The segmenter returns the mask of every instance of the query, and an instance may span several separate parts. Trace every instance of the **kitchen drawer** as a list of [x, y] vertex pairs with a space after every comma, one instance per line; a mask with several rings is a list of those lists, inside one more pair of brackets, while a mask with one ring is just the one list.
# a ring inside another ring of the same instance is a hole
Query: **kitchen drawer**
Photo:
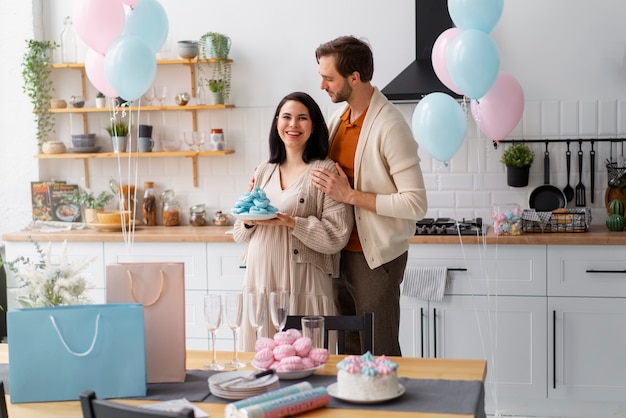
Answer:
[[245, 267], [241, 260], [241, 256], [246, 248], [246, 244], [240, 243], [207, 243], [206, 255], [208, 270], [208, 289], [211, 291], [215, 290], [222, 291], [242, 291], [245, 274]]
[[515, 295], [546, 296], [546, 247], [542, 245], [507, 245], [503, 246], [493, 245], [486, 246], [478, 245], [427, 245], [415, 244], [410, 246], [407, 267], [439, 267], [443, 266], [448, 268], [448, 282], [445, 293], [463, 295]]
[[626, 249], [622, 246], [610, 246], [550, 245], [548, 249], [548, 296], [578, 296], [601, 297], [626, 297]]
[[184, 262], [185, 284], [185, 290], [207, 290], [207, 266], [205, 258], [205, 243], [191, 243], [181, 242], [171, 243], [167, 242], [161, 243], [139, 243], [135, 242], [129, 246], [125, 243], [117, 243], [107, 242], [104, 247], [105, 255], [104, 260], [106, 265], [116, 263], [137, 262], [135, 263]]

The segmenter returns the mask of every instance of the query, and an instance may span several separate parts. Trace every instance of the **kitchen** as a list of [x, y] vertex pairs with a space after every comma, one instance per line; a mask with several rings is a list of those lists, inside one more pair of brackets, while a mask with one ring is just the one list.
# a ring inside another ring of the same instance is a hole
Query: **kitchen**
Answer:
[[[409, 0], [362, 1], [357, 12], [353, 3], [320, 1], [295, 8], [291, 2], [269, 3], [246, 1], [244, 5], [227, 1], [199, 5], [169, 1], [161, 1], [167, 11], [170, 24], [169, 54], [173, 54], [175, 40], [196, 38], [209, 29], [228, 33], [233, 39], [233, 101], [236, 109], [208, 113], [206, 124], [224, 128], [229, 147], [235, 150], [234, 155], [200, 160], [198, 188], [193, 187], [189, 167], [184, 159], [151, 159], [143, 162], [139, 181], [152, 180], [161, 188], [174, 188], [184, 208], [204, 202], [211, 211], [228, 209], [246, 187], [251, 170], [264, 157], [271, 113], [279, 99], [288, 91], [301, 90], [311, 93], [328, 115], [335, 108], [320, 89], [313, 52], [318, 44], [335, 36], [348, 33], [367, 37], [373, 45], [376, 63], [374, 83], [382, 88], [414, 59], [414, 2]], [[507, 0], [500, 21], [491, 34], [499, 48], [502, 68], [515, 76], [523, 87], [526, 100], [523, 118], [508, 139], [613, 138], [624, 136], [626, 115], [623, 93], [626, 81], [624, 58], [625, 35], [614, 33], [626, 11], [626, 5], [619, 1], [535, 1]], [[23, 40], [38, 34], [28, 22], [38, 22], [33, 26], [48, 39], [59, 37], [63, 16], [72, 13], [74, 1], [56, 1], [11, 4], [12, 11], [0, 14], [2, 38], [16, 41], [3, 46], [5, 76], [0, 82], [2, 89], [11, 99], [1, 104], [5, 118], [12, 118], [26, 129], [19, 141], [2, 140], [0, 171], [5, 179], [17, 178], [24, 180], [6, 182], [0, 191], [4, 203], [0, 209], [0, 233], [8, 233], [28, 224], [30, 203], [29, 181], [42, 178], [53, 178], [83, 184], [84, 176], [81, 163], [71, 162], [62, 166], [33, 159], [36, 150], [30, 105], [20, 89], [19, 63], [23, 52]], [[528, 187], [519, 189], [507, 187], [504, 167], [499, 161], [502, 147], [495, 149], [469, 119], [468, 136], [448, 167], [421, 152], [430, 208], [427, 217], [490, 218], [492, 203], [513, 203], [526, 207], [531, 190], [543, 183], [543, 167], [538, 157], [531, 170], [531, 181]], [[602, 160], [621, 152], [618, 144], [596, 143], [596, 187], [592, 210], [593, 224], [602, 227], [605, 217], [603, 193], [608, 178]], [[552, 162], [551, 183], [561, 187], [565, 185], [565, 147], [560, 143], [551, 147]], [[98, 190], [106, 188], [110, 177], [116, 175], [115, 164], [98, 162], [90, 167], [91, 188]], [[184, 123], [170, 118], [169, 112], [166, 123], [173, 133], [184, 130]], [[69, 139], [70, 126], [58, 124], [57, 134]], [[409, 121], [416, 104], [400, 104]], [[178, 74], [168, 74], [168, 81], [175, 90]], [[163, 115], [150, 115], [157, 131]], [[542, 144], [533, 144], [539, 158], [543, 153]], [[588, 162], [585, 158], [585, 183], [589, 185]], [[103, 141], [105, 137], [101, 129], [93, 129]], [[41, 18], [33, 18], [39, 4]], [[584, 143], [584, 150], [587, 157], [590, 143]], [[353, 14], [361, 19], [346, 19]]]

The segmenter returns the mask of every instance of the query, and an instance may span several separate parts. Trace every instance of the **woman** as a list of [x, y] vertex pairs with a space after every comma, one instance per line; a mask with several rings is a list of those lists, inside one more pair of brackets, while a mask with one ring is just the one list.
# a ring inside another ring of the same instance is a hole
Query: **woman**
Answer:
[[[329, 149], [328, 130], [319, 106], [307, 93], [295, 92], [283, 98], [277, 107], [269, 136], [270, 158], [255, 170], [254, 185], [264, 191], [271, 205], [278, 208], [275, 219], [258, 221], [236, 221], [233, 237], [238, 242], [248, 242], [245, 258], [247, 267], [244, 288], [244, 299], [249, 291], [262, 291], [268, 296], [273, 290], [286, 290], [289, 295], [289, 315], [334, 315], [336, 312], [332, 296], [332, 279], [339, 274], [339, 252], [346, 244], [353, 226], [353, 211], [351, 206], [336, 202], [311, 184], [310, 171], [317, 167], [336, 171], [334, 161], [327, 159]], [[240, 335], [244, 351], [254, 351], [256, 336], [247, 316], [247, 305], [244, 305], [244, 319]], [[275, 331], [268, 311], [261, 334], [271, 336]]]

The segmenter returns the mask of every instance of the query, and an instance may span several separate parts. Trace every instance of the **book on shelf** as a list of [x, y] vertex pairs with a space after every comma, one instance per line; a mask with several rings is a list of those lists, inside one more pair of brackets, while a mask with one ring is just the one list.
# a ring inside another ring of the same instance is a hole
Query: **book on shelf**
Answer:
[[71, 196], [78, 192], [78, 185], [74, 184], [55, 183], [48, 186], [52, 211], [52, 221], [69, 222], [82, 222], [82, 217], [80, 205], [71, 202], [70, 196]]
[[34, 221], [53, 221], [53, 213], [49, 189], [49, 186], [58, 182], [53, 181], [32, 181], [31, 184], [32, 217]]

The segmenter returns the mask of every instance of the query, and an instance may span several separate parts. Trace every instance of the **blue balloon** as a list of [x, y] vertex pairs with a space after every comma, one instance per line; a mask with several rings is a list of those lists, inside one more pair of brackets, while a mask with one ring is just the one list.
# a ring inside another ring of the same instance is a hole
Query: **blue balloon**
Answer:
[[145, 40], [155, 54], [158, 52], [166, 40], [168, 33], [168, 20], [166, 12], [158, 1], [154, 0], [140, 0], [127, 15], [122, 35], [135, 35], [140, 37]]
[[416, 106], [412, 119], [412, 129], [418, 143], [423, 148], [434, 158], [444, 163], [454, 156], [462, 144], [467, 130], [467, 120], [464, 112], [458, 102], [450, 96], [444, 93], [437, 92], [426, 95]]
[[485, 33], [478, 30], [471, 29], [462, 31], [451, 40], [446, 51], [446, 68], [450, 77], [459, 90], [472, 99], [477, 100], [485, 95], [495, 81], [499, 72], [500, 64], [500, 58], [498, 49], [494, 41]]
[[503, 10], [503, 0], [448, 0], [448, 7], [449, 13], [456, 27], [462, 30], [474, 29], [479, 30], [488, 34], [495, 26], [501, 17]]
[[119, 96], [128, 101], [132, 101], [137, 99], [143, 95], [152, 84], [156, 75], [157, 65], [154, 53], [144, 40], [134, 35], [125, 35], [115, 39], [111, 44], [105, 55], [104, 62], [104, 68], [107, 79]]

